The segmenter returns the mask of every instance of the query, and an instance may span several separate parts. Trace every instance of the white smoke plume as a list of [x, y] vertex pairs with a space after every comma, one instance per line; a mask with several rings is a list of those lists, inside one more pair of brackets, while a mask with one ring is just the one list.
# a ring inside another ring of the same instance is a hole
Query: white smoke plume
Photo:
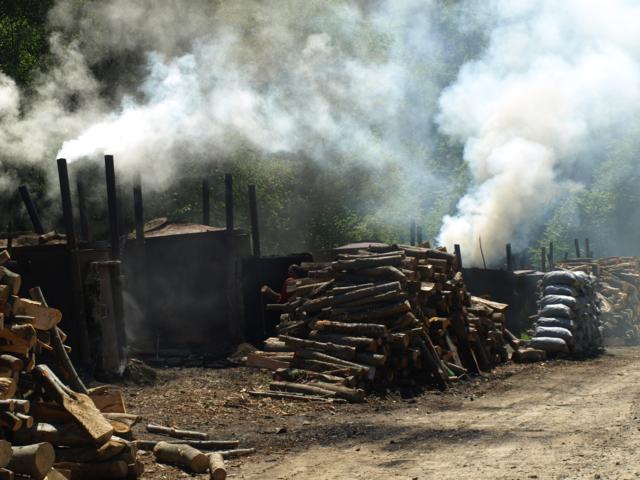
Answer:
[[464, 158], [470, 169], [473, 183], [458, 204], [456, 214], [444, 218], [439, 240], [444, 245], [460, 244], [467, 264], [482, 265], [479, 237], [488, 263], [495, 264], [502, 258], [505, 243], [512, 242], [517, 247], [524, 247], [533, 228], [539, 227], [557, 201], [573, 182], [588, 182], [593, 166], [605, 160], [599, 152], [599, 139], [622, 131], [637, 120], [640, 109], [640, 45], [634, 27], [640, 20], [640, 7], [637, 2], [622, 0], [601, 1], [595, 0], [504, 0], [493, 3], [494, 25], [488, 48], [480, 57], [462, 66], [456, 81], [444, 91], [440, 99], [439, 123], [441, 131], [465, 143]]
[[304, 156], [325, 164], [335, 160], [347, 165], [371, 165], [373, 169], [392, 164], [428, 183], [430, 174], [420, 166], [425, 156], [414, 156], [415, 146], [429, 144], [428, 133], [419, 139], [411, 127], [431, 125], [439, 89], [431, 83], [431, 74], [415, 73], [410, 55], [422, 52], [434, 58], [441, 54], [431, 24], [432, 1], [379, 2], [271, 1], [189, 2], [185, 13], [182, 2], [113, 0], [106, 2], [90, 2], [86, 6], [61, 1], [51, 16], [53, 24], [80, 33], [86, 58], [98, 58], [117, 51], [144, 52], [145, 66], [135, 90], [124, 91], [119, 106], [96, 117], [79, 134], [69, 137], [62, 145], [57, 155], [72, 161], [113, 153], [120, 167], [143, 169], [148, 182], [163, 188], [180, 169], [180, 157], [212, 161], [245, 147], [263, 154], [286, 153]]

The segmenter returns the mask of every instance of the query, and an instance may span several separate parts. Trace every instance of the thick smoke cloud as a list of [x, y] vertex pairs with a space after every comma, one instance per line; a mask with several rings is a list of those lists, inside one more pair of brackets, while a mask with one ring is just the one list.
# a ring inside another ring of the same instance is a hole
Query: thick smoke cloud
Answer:
[[472, 174], [472, 185], [459, 203], [455, 215], [445, 217], [439, 239], [444, 244], [461, 243], [467, 262], [481, 264], [478, 242], [481, 236], [485, 253], [492, 264], [499, 260], [507, 242], [525, 247], [530, 233], [542, 223], [563, 194], [589, 182], [594, 167], [605, 160], [599, 139], [625, 132], [640, 114], [640, 43], [634, 33], [634, 27], [640, 19], [640, 8], [636, 3], [623, 0], [604, 2], [583, 0], [551, 1], [505, 1], [495, 2], [495, 24], [487, 50], [481, 57], [462, 66], [456, 81], [444, 91], [440, 99], [439, 123], [443, 132], [465, 143], [464, 157]]
[[[424, 155], [415, 155], [416, 150], [428, 145], [440, 87], [432, 82], [433, 75], [414, 70], [416, 62], [438, 57], [441, 44], [431, 26], [432, 2], [406, 1], [398, 8], [394, 2], [290, 1], [188, 2], [187, 12], [182, 12], [183, 3], [116, 0], [83, 5], [61, 2], [52, 15], [53, 24], [70, 31], [79, 30], [87, 59], [111, 56], [114, 51], [143, 53], [145, 67], [134, 90], [121, 92], [122, 98], [115, 110], [96, 117], [85, 129], [63, 142], [58, 155], [73, 161], [113, 152], [122, 167], [143, 168], [151, 183], [162, 188], [179, 172], [181, 157], [212, 162], [245, 147], [264, 155], [283, 153], [302, 156], [328, 165], [337, 160], [347, 171], [350, 165], [370, 165], [374, 170], [390, 165], [399, 166], [407, 178], [428, 185], [432, 178], [422, 166]], [[413, 197], [397, 190], [390, 196], [380, 203], [407, 202]]]
[[99, 159], [103, 153], [114, 153], [118, 167], [126, 173], [143, 170], [146, 188], [162, 189], [181, 176], [185, 162], [207, 164], [245, 157], [237, 152], [250, 152], [249, 161], [268, 161], [274, 154], [304, 159], [343, 178], [365, 168], [376, 195], [377, 220], [408, 225], [410, 217], [449, 210], [452, 177], [461, 178], [458, 164], [446, 165], [442, 159], [456, 144], [464, 144], [464, 157], [471, 180], [454, 213], [444, 218], [438, 241], [445, 246], [461, 243], [466, 265], [481, 264], [478, 240], [481, 236], [488, 263], [498, 264], [506, 242], [523, 247], [568, 193], [592, 184], [594, 168], [604, 165], [602, 138], [614, 138], [637, 122], [640, 96], [640, 45], [633, 31], [640, 18], [640, 7], [623, 0], [511, 1], [349, 0], [191, 0], [183, 3], [166, 0], [59, 0], [50, 13], [51, 66], [36, 79], [28, 96], [0, 71], [0, 156], [5, 170], [0, 190], [14, 188], [9, 165], [37, 164], [53, 170], [56, 155], [77, 162]]

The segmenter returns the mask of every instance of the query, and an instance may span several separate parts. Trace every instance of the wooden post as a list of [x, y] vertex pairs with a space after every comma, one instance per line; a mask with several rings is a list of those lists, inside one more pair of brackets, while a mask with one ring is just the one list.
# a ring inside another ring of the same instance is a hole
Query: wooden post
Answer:
[[41, 220], [31, 196], [27, 186], [22, 184], [18, 189], [26, 208], [28, 214], [34, 229], [35, 233], [41, 235], [45, 233]]
[[77, 186], [78, 204], [80, 227], [81, 238], [86, 242], [90, 243], [92, 239], [89, 225], [87, 207], [86, 201], [86, 197], [85, 184], [78, 174], [76, 181]]
[[118, 226], [118, 209], [115, 174], [114, 159], [112, 155], [104, 155], [105, 165], [108, 210], [110, 237], [111, 249], [111, 255], [113, 260], [119, 260], [120, 256], [120, 244]]
[[415, 219], [412, 219], [410, 225], [410, 245], [415, 247], [416, 243], [416, 223]]
[[457, 259], [457, 260], [459, 271], [462, 271], [463, 266], [462, 265], [461, 252], [461, 248], [459, 244], [454, 244], [454, 253]]
[[507, 266], [507, 270], [510, 271], [512, 270], [512, 255], [511, 244], [509, 243], [507, 244], [506, 245], [506, 256]]
[[202, 213], [203, 217], [202, 221], [203, 225], [210, 225], [210, 182], [208, 178], [202, 178]]
[[234, 229], [234, 216], [233, 193], [233, 178], [231, 174], [225, 174], [225, 201], [226, 223], [226, 228], [229, 233], [232, 233]]
[[591, 258], [591, 254], [589, 238], [586, 238], [585, 241], [585, 255], [587, 258]]
[[554, 246], [553, 242], [550, 242], [549, 245], [549, 266], [550, 270], [553, 270], [554, 268]]
[[541, 270], [542, 272], [546, 272], [546, 248], [543, 246], [541, 249]]
[[134, 210], [136, 240], [138, 244], [144, 244], [144, 225], [143, 202], [142, 193], [141, 176], [139, 172], [138, 172], [134, 180], [133, 190]]
[[420, 225], [417, 226], [416, 235], [416, 240], [418, 245], [421, 245], [423, 242], [423, 227]]
[[581, 258], [580, 246], [579, 245], [579, 241], [576, 237], [576, 239], [574, 239], [575, 249], [576, 258]]
[[84, 306], [84, 298], [83, 283], [74, 227], [72, 206], [67, 165], [66, 159], [61, 158], [57, 160], [63, 213], [67, 245], [69, 253], [73, 316], [73, 329], [78, 338], [72, 341], [77, 344], [78, 357], [84, 366], [90, 365], [89, 339]]
[[253, 256], [257, 258], [261, 257], [261, 251], [259, 227], [258, 217], [256, 189], [255, 185], [249, 185], [248, 188], [249, 204], [251, 224], [252, 245], [253, 249]]

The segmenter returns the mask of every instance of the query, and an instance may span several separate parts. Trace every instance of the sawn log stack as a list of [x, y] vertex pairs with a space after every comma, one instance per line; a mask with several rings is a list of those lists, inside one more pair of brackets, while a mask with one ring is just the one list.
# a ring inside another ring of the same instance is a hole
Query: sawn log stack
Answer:
[[267, 340], [263, 351], [253, 352], [247, 356], [247, 365], [275, 370], [274, 381], [267, 392], [251, 392], [256, 395], [326, 401], [330, 399], [354, 402], [362, 400], [365, 390], [393, 386], [412, 386], [427, 384], [443, 389], [464, 376], [490, 370], [494, 366], [509, 359], [505, 343], [514, 338], [504, 329], [507, 305], [472, 296], [466, 289], [457, 257], [443, 249], [397, 245], [376, 245], [339, 254], [334, 262], [300, 264], [307, 276], [298, 280], [290, 289], [292, 296], [287, 303], [268, 305], [269, 309], [280, 311], [279, 336]]

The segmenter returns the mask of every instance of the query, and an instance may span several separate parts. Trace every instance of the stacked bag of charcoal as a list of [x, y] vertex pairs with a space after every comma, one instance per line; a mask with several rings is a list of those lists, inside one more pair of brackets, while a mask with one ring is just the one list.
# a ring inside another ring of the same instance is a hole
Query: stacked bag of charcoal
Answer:
[[603, 345], [600, 318], [600, 310], [596, 294], [597, 280], [595, 276], [579, 271], [553, 271], [545, 274], [540, 283], [540, 290], [539, 311], [534, 327], [534, 337], [527, 343], [530, 348], [544, 351], [550, 356], [561, 354], [576, 357], [583, 357], [596, 355], [602, 351]]

